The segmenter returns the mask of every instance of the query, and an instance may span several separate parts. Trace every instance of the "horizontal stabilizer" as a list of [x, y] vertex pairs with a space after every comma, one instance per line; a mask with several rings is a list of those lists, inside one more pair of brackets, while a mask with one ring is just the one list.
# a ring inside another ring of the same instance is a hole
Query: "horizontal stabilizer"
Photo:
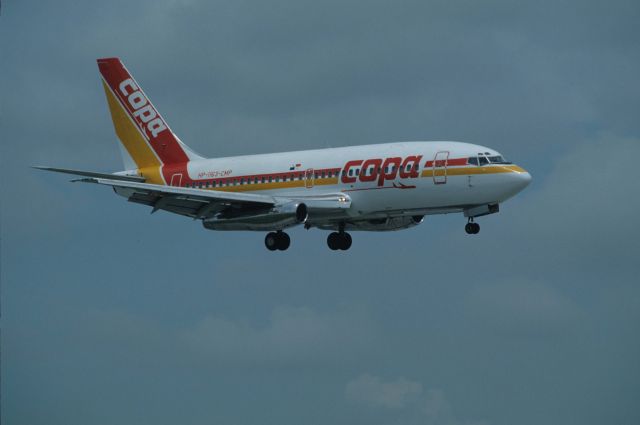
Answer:
[[100, 178], [113, 180], [131, 182], [144, 182], [145, 178], [140, 176], [126, 175], [122, 175], [105, 173], [101, 173], [89, 171], [85, 171], [69, 169], [49, 167], [43, 166], [33, 166], [32, 168], [48, 171], [63, 173], [68, 174], [94, 178]]

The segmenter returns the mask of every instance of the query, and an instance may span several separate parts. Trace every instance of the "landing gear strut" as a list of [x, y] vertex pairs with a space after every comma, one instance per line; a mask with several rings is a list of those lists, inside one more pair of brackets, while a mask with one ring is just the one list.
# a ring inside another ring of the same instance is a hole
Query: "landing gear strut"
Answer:
[[474, 222], [473, 218], [469, 218], [469, 222], [465, 225], [465, 230], [467, 234], [475, 234], [479, 233], [480, 229], [480, 228], [479, 224]]
[[265, 245], [270, 251], [279, 250], [283, 251], [287, 249], [290, 245], [290, 238], [288, 234], [282, 231], [268, 233], [265, 238]]
[[351, 247], [352, 243], [352, 239], [349, 233], [343, 231], [339, 232], [334, 232], [330, 233], [327, 239], [327, 243], [328, 247], [332, 250], [347, 250]]

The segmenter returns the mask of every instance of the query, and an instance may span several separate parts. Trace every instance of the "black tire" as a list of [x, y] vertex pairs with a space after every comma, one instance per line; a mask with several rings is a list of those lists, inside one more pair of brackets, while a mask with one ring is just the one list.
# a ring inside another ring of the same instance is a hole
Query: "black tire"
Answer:
[[349, 249], [351, 247], [352, 243], [352, 238], [350, 234], [348, 233], [342, 233], [340, 239], [340, 249], [345, 251]]
[[330, 249], [335, 251], [336, 250], [340, 249], [340, 234], [336, 232], [333, 232], [328, 235], [327, 240], [327, 244]]
[[474, 228], [473, 224], [475, 223], [467, 223], [465, 226], [465, 232], [468, 234], [473, 234], [474, 232]]
[[278, 244], [279, 238], [278, 238], [276, 233], [274, 232], [269, 232], [265, 237], [265, 245], [268, 250], [273, 251], [277, 249], [278, 249]]
[[478, 234], [480, 230], [480, 227], [478, 223], [472, 223], [473, 225], [473, 234]]
[[278, 232], [277, 234], [278, 238], [277, 249], [283, 251], [288, 249], [290, 245], [290, 238], [288, 234], [284, 232]]

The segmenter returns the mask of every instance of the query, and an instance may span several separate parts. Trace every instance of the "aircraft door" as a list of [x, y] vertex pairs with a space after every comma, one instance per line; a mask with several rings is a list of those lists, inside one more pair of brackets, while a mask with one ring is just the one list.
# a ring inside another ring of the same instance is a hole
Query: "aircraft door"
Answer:
[[312, 188], [314, 185], [314, 168], [310, 168], [305, 171], [305, 187], [308, 188]]
[[181, 185], [182, 177], [182, 173], [172, 174], [170, 185], [180, 187]]
[[433, 162], [433, 178], [434, 184], [446, 184], [447, 180], [447, 167], [448, 163], [449, 151], [440, 151], [436, 153]]

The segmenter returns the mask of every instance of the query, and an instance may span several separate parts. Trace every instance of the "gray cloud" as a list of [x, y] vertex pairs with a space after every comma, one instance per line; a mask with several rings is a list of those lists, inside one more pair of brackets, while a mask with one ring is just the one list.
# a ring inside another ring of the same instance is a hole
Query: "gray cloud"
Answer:
[[386, 381], [379, 377], [366, 373], [347, 382], [345, 389], [345, 396], [348, 401], [366, 406], [370, 408], [378, 408], [392, 409], [400, 414], [400, 420], [396, 423], [409, 424], [448, 425], [472, 424], [479, 425], [485, 422], [460, 422], [455, 416], [449, 403], [441, 389], [423, 389], [422, 383], [402, 378]]
[[360, 402], [376, 407], [397, 408], [402, 408], [414, 401], [422, 394], [423, 390], [421, 383], [411, 381], [401, 378], [394, 381], [384, 382], [378, 377], [367, 374], [364, 374], [350, 381], [346, 384], [345, 393], [346, 398], [353, 401]]
[[266, 326], [257, 328], [248, 323], [232, 321], [222, 318], [208, 316], [202, 320], [193, 328], [181, 332], [180, 337], [188, 347], [203, 355], [227, 362], [254, 365], [264, 363], [289, 364], [313, 364], [328, 362], [345, 362], [366, 354], [371, 347], [374, 337], [374, 327], [366, 313], [355, 309], [336, 313], [320, 314], [308, 308], [279, 307], [274, 310]]
[[565, 337], [575, 331], [576, 326], [581, 319], [582, 313], [578, 307], [568, 298], [559, 293], [553, 286], [539, 282], [518, 280], [517, 278], [476, 287], [467, 294], [464, 304], [466, 313], [470, 315], [471, 320], [487, 325], [488, 330], [509, 338], [528, 337], [526, 338], [545, 337], [549, 338]]
[[[201, 1], [79, 2], [33, 3], [4, 4], [0, 37], [3, 52], [0, 109], [0, 207], [2, 255], [3, 423], [228, 423], [461, 424], [479, 418], [493, 424], [590, 423], [638, 423], [640, 415], [637, 403], [640, 311], [636, 255], [638, 244], [635, 160], [640, 157], [638, 20], [640, 8], [635, 0], [534, 3], [453, 1], [274, 1]], [[354, 248], [343, 256], [326, 251], [324, 232], [295, 229], [286, 257], [264, 252], [261, 234], [205, 232], [198, 224], [122, 202], [109, 191], [31, 170], [28, 165], [43, 164], [112, 171], [122, 166], [95, 63], [96, 57], [120, 55], [180, 138], [205, 155], [218, 156], [414, 139], [455, 139], [492, 146], [533, 173], [534, 181], [526, 191], [503, 205], [499, 215], [481, 218], [482, 232], [473, 239], [464, 234], [462, 216], [429, 217], [421, 226], [403, 233], [354, 235]]]

